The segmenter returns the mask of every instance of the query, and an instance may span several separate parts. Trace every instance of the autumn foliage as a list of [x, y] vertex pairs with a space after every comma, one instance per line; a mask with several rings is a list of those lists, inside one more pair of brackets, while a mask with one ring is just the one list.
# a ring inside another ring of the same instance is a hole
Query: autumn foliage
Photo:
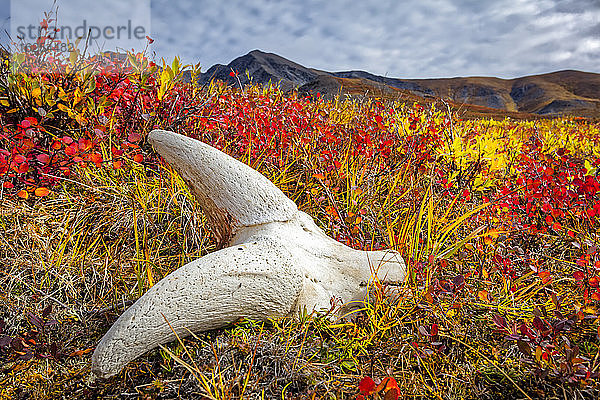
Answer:
[[[283, 93], [274, 87], [232, 88], [216, 81], [206, 88], [196, 84], [199, 67], [152, 61], [143, 54], [85, 56], [76, 51], [69, 54], [17, 54], [3, 58], [0, 68], [0, 199], [7, 204], [40, 207], [78, 193], [78, 200], [90, 205], [104, 188], [134, 185], [138, 191], [131, 201], [141, 201], [143, 183], [168, 181], [167, 195], [176, 198], [176, 178], [146, 143], [146, 133], [155, 128], [170, 129], [200, 139], [251, 165], [267, 176], [337, 240], [362, 249], [395, 248], [403, 254], [409, 267], [408, 279], [398, 292], [377, 282], [370, 288], [374, 302], [366, 305], [363, 314], [349, 322], [300, 321], [298, 339], [313, 343], [315, 352], [297, 357], [330, 377], [331, 388], [307, 384], [295, 396], [325, 396], [332, 390], [363, 398], [396, 399], [407, 393], [444, 399], [451, 385], [455, 398], [482, 393], [485, 399], [507, 390], [532, 398], [564, 387], [586, 394], [597, 393], [600, 327], [600, 123], [566, 118], [531, 121], [462, 120], [459, 115], [417, 104], [384, 103], [375, 99], [337, 99], [332, 101]], [[43, 333], [52, 329], [51, 308], [45, 307], [36, 314], [31, 303], [25, 316], [29, 329], [7, 333], [7, 324], [0, 319], [0, 355], [17, 363], [50, 358], [58, 363], [66, 357], [86, 357], [90, 350], [57, 344]], [[138, 268], [116, 286], [132, 296], [148, 288], [179, 261], [167, 249], [158, 251], [148, 244], [153, 236], [135, 222], [135, 256], [128, 260]], [[148, 262], [155, 253], [154, 265], [171, 264], [161, 271], [139, 268], [140, 260]], [[352, 382], [344, 387], [337, 376], [352, 374]], [[210, 380], [199, 380], [202, 391], [210, 392]], [[289, 339], [276, 323], [272, 333]], [[86, 192], [94, 181], [99, 191]]]

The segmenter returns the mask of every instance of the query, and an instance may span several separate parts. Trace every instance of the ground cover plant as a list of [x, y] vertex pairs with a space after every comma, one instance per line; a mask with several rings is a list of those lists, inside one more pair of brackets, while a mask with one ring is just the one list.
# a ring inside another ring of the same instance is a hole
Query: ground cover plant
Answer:
[[[144, 54], [87, 56], [78, 50], [63, 56], [57, 51], [4, 55], [0, 69], [0, 391], [2, 398], [185, 398], [194, 399], [263, 398], [358, 399], [371, 398], [507, 398], [595, 398], [599, 395], [600, 275], [600, 124], [596, 121], [567, 118], [527, 121], [464, 120], [441, 104], [431, 107], [366, 99], [337, 99], [329, 101], [286, 94], [273, 87], [228, 87], [217, 82], [202, 88], [194, 82], [200, 67], [150, 61]], [[217, 248], [205, 225], [205, 219], [184, 183], [150, 148], [144, 138], [153, 127], [173, 130], [202, 140], [247, 163], [268, 177], [332, 236], [352, 247], [366, 249], [394, 248], [403, 254], [410, 270], [402, 287], [386, 287], [375, 281], [362, 314], [350, 320], [336, 318], [336, 308], [325, 314], [301, 315], [299, 319], [262, 322], [243, 320], [225, 329], [193, 335], [144, 355], [110, 380], [93, 382], [88, 378], [93, 347], [124, 308], [170, 271]], [[44, 21], [42, 41], [52, 41], [48, 21]], [[190, 70], [191, 83], [182, 79], [184, 70]]]

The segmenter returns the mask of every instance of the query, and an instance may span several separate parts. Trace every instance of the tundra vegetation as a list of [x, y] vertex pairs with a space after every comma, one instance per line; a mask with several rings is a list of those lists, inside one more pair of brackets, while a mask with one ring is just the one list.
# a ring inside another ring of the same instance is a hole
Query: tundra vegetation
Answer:
[[[480, 119], [466, 120], [443, 104], [428, 106], [371, 98], [321, 100], [260, 86], [230, 87], [216, 81], [205, 87], [197, 84], [199, 66], [183, 66], [177, 59], [156, 64], [143, 53], [88, 55], [78, 50], [64, 54], [48, 45], [43, 52], [3, 53], [0, 80], [0, 397], [14, 399], [161, 398], [218, 399], [258, 398], [395, 399], [399, 396], [428, 399], [592, 398], [599, 396], [598, 375], [600, 363], [600, 122], [568, 117], [530, 121]], [[336, 319], [336, 302], [328, 313], [304, 313], [297, 318], [261, 322], [242, 320], [227, 328], [189, 336], [142, 356], [110, 380], [90, 381], [90, 354], [102, 335], [130, 303], [174, 269], [217, 248], [197, 203], [180, 177], [151, 150], [145, 135], [154, 128], [173, 130], [215, 146], [264, 174], [335, 239], [357, 249], [396, 249], [407, 261], [408, 277], [401, 287], [388, 287], [376, 281], [369, 287], [371, 302], [354, 318]], [[40, 44], [52, 41], [47, 19], [43, 21]]]

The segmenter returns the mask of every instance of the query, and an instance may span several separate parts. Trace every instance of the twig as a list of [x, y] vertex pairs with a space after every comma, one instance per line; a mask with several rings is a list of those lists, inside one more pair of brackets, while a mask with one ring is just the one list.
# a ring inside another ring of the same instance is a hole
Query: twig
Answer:
[[104, 314], [121, 309], [125, 309], [127, 307], [131, 305], [136, 301], [134, 300], [126, 300], [108, 307], [107, 307], [100, 309], [95, 309], [84, 311], [84, 315], [87, 317], [96, 316], [94, 315]]
[[109, 193], [99, 189], [71, 179], [57, 176], [40, 172], [41, 175], [56, 179], [57, 179], [69, 182], [78, 185], [82, 186], [88, 189], [102, 193], [111, 196], [116, 199], [116, 195], [111, 193]]
[[475, 352], [484, 359], [495, 368], [511, 382], [528, 400], [533, 400], [512, 378], [491, 360], [475, 348], [455, 337], [441, 333], [439, 333], [439, 336], [448, 338], [449, 339], [454, 340], [465, 346], [471, 350]]

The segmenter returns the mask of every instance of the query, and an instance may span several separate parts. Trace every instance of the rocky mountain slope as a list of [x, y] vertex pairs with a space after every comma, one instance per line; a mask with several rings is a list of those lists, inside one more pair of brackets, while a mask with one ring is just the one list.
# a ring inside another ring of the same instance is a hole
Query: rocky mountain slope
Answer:
[[231, 84], [238, 84], [237, 80], [230, 76], [231, 71], [237, 71], [241, 83], [245, 84], [251, 80], [256, 83], [264, 84], [269, 82], [281, 85], [282, 90], [297, 90], [302, 93], [318, 93], [330, 97], [338, 94], [365, 95], [387, 98], [400, 98], [406, 101], [432, 101], [436, 99], [442, 99], [451, 103], [455, 107], [459, 106], [477, 113], [531, 114], [541, 116], [569, 115], [600, 118], [600, 74], [569, 70], [512, 79], [505, 79], [490, 77], [466, 77], [435, 79], [402, 79], [379, 76], [362, 71], [328, 72], [305, 67], [275, 54], [255, 50], [245, 55], [237, 58], [227, 65], [217, 64], [201, 75], [200, 82], [204, 84], [213, 79], [219, 79]]
[[201, 81], [203, 84], [214, 78], [219, 79], [235, 85], [238, 81], [230, 76], [231, 71], [238, 72], [238, 77], [243, 85], [251, 80], [256, 83], [264, 84], [270, 81], [275, 84], [279, 83], [284, 90], [290, 90], [311, 82], [319, 75], [313, 70], [309, 69], [275, 54], [271, 53], [265, 53], [258, 50], [255, 50], [245, 55], [237, 58], [227, 65], [217, 64], [212, 67], [202, 74]]

